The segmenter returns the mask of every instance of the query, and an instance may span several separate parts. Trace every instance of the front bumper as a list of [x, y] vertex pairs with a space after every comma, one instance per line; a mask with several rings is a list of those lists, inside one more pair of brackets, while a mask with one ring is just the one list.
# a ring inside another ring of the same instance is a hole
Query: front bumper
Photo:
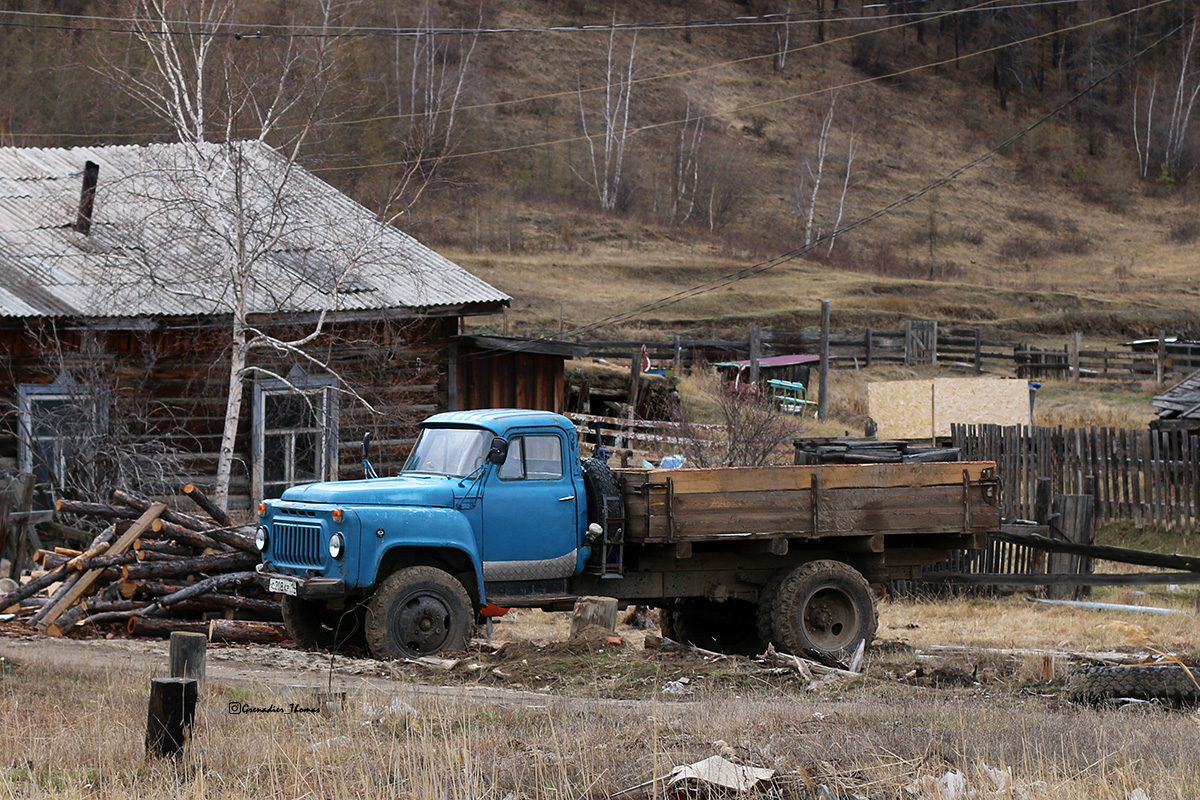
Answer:
[[257, 580], [269, 593], [293, 596], [303, 599], [328, 599], [346, 596], [346, 584], [343, 579], [318, 577], [302, 578], [294, 576], [267, 572], [258, 572]]

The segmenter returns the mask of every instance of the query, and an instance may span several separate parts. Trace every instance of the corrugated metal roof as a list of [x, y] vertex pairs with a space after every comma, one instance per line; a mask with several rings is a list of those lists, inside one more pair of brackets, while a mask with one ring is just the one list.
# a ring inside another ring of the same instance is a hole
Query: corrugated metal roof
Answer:
[[[52, 148], [0, 148], [0, 316], [122, 317], [229, 313], [238, 293], [234, 291], [238, 244], [249, 264], [245, 295], [251, 313], [408, 309], [431, 312], [440, 307], [474, 306], [495, 307], [511, 298], [394, 227], [381, 224], [370, 211], [258, 141], [226, 144]], [[85, 161], [100, 164], [90, 234], [74, 232]]]

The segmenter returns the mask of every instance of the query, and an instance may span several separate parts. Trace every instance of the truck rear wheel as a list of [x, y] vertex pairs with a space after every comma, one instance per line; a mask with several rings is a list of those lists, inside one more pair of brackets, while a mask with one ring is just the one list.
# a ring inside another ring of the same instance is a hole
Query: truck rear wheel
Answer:
[[811, 653], [845, 661], [852, 657], [860, 642], [870, 643], [876, 631], [877, 621], [874, 599], [869, 585], [862, 575], [847, 564], [830, 560], [818, 560], [801, 565], [790, 571], [779, 585], [773, 605], [772, 622], [776, 642], [782, 649], [795, 654]]
[[366, 646], [363, 615], [359, 609], [351, 608], [340, 610], [330, 609], [323, 600], [305, 600], [284, 594], [281, 603], [283, 619], [289, 635], [300, 649], [327, 652], [343, 652], [347, 646]]
[[372, 656], [383, 660], [415, 657], [434, 654], [444, 651], [466, 649], [474, 615], [470, 598], [460, 582], [443, 570], [427, 566], [400, 568], [381, 583], [368, 603], [366, 634]]

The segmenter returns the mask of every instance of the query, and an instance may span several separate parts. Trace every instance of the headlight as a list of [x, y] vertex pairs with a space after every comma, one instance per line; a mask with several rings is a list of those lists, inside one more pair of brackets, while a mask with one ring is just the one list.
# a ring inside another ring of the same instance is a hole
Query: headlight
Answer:
[[332, 558], [337, 559], [341, 557], [344, 551], [344, 540], [341, 533], [334, 533], [329, 540], [329, 553]]
[[268, 534], [266, 526], [259, 526], [256, 531], [254, 543], [257, 549], [261, 552], [265, 552], [268, 540]]

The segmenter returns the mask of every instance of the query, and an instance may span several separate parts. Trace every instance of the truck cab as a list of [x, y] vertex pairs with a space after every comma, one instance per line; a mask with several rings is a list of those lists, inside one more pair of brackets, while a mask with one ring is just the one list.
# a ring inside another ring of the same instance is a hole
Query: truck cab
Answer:
[[512, 409], [440, 413], [425, 421], [408, 460], [398, 475], [351, 481], [317, 483], [289, 488], [280, 499], [261, 503], [257, 540], [263, 561], [260, 573], [269, 590], [283, 596], [285, 621], [301, 646], [330, 647], [341, 639], [365, 641], [376, 656], [386, 658], [419, 655], [463, 645], [476, 614], [488, 604], [489, 595], [544, 595], [565, 592], [567, 579], [581, 572], [589, 558], [587, 495], [574, 426], [563, 416], [547, 412]]

